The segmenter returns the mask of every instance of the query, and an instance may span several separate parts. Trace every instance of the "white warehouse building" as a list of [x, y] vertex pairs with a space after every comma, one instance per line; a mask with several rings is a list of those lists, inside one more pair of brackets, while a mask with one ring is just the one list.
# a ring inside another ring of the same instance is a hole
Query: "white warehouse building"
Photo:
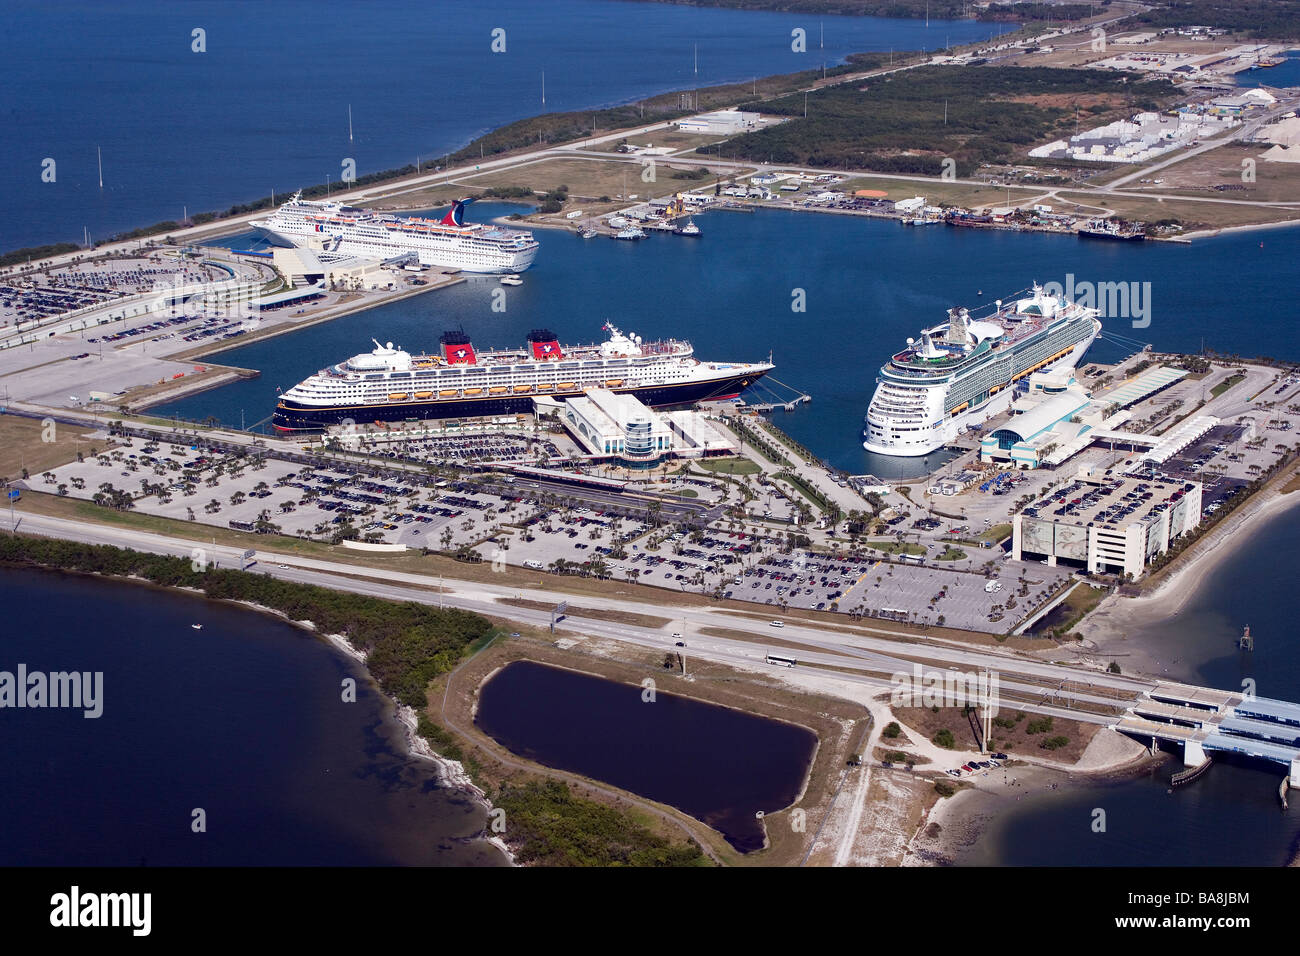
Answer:
[[604, 388], [586, 389], [584, 396], [566, 400], [561, 417], [569, 430], [590, 454], [618, 456], [629, 467], [653, 467], [674, 449], [674, 432], [665, 419], [648, 408], [633, 395], [619, 394]]

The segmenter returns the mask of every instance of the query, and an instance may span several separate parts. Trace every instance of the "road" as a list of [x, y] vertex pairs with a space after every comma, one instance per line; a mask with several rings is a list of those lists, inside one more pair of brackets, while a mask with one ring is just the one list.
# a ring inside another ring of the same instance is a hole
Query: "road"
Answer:
[[[1067, 704], [1114, 704], [1119, 696], [1134, 698], [1155, 682], [1062, 664], [991, 648], [911, 638], [878, 628], [859, 626], [850, 633], [827, 630], [791, 619], [779, 630], [756, 621], [754, 615], [717, 607], [671, 608], [628, 598], [565, 594], [562, 590], [527, 590], [528, 598], [550, 604], [573, 599], [596, 611], [672, 617], [668, 624], [656, 628], [570, 615], [565, 624], [566, 629], [658, 650], [673, 649], [672, 633], [682, 631], [687, 637], [689, 656], [750, 669], [769, 670], [764, 660], [769, 651], [781, 652], [783, 644], [798, 644], [799, 671], [863, 686], [870, 694], [891, 687], [889, 674], [911, 671], [914, 659], [939, 667], [998, 672], [1003, 688], [1056, 699], [1024, 708], [1102, 723], [1107, 721], [1095, 714], [1071, 713]], [[524, 594], [517, 585], [462, 581], [306, 557], [259, 551], [255, 570], [288, 580], [390, 599], [454, 607], [542, 628], [550, 626], [550, 612], [501, 603]], [[219, 566], [238, 567], [241, 549], [213, 544], [199, 536], [190, 539], [30, 513], [20, 515], [18, 531], [189, 558], [198, 556]], [[744, 639], [703, 633], [706, 628], [730, 629], [750, 636]], [[1088, 689], [1065, 691], [1058, 688], [1064, 682], [1084, 683]]]

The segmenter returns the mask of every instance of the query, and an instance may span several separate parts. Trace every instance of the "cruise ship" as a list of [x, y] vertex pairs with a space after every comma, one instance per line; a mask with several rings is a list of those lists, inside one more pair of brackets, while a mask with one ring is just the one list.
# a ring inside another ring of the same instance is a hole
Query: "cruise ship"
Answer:
[[877, 454], [908, 457], [923, 456], [942, 447], [962, 431], [1005, 410], [1012, 401], [1016, 383], [1034, 372], [1052, 368], [1074, 368], [1100, 331], [1098, 310], [1073, 303], [1034, 284], [1026, 297], [997, 302], [989, 316], [975, 320], [966, 308], [950, 308], [947, 322], [921, 331], [919, 341], [909, 337], [906, 347], [883, 365], [865, 419], [863, 448]]
[[464, 209], [471, 199], [457, 200], [441, 220], [378, 214], [336, 203], [302, 200], [300, 190], [270, 217], [249, 223], [257, 233], [276, 245], [295, 247], [309, 246], [343, 254], [384, 259], [415, 253], [423, 265], [456, 269], [476, 273], [508, 274], [521, 272], [531, 266], [539, 248], [531, 232], [465, 222]]
[[534, 397], [562, 399], [580, 396], [586, 388], [600, 387], [635, 396], [648, 406], [666, 406], [732, 398], [773, 369], [772, 363], [706, 362], [695, 358], [691, 343], [674, 339], [650, 342], [605, 323], [606, 341], [586, 346], [562, 347], [553, 332], [541, 328], [528, 333], [525, 349], [477, 352], [464, 331], [444, 332], [437, 354], [413, 354], [387, 343], [319, 372], [281, 394], [271, 425], [280, 432], [311, 432], [348, 421], [362, 423], [506, 415], [532, 411]]

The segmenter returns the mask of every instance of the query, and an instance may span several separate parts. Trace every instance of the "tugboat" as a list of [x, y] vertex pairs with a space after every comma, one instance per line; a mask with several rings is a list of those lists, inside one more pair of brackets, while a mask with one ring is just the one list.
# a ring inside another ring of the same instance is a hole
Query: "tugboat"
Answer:
[[677, 235], [689, 237], [700, 237], [702, 234], [698, 226], [694, 224], [693, 220], [689, 220], [686, 225], [676, 230]]

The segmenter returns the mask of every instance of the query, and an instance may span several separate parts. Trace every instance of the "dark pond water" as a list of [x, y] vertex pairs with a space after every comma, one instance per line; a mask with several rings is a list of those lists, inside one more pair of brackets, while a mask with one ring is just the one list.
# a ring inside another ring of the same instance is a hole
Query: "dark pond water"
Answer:
[[763, 830], [755, 812], [770, 812], [789, 806], [799, 795], [815, 749], [816, 736], [805, 728], [658, 691], [651, 703], [643, 700], [643, 688], [522, 660], [508, 665], [482, 687], [476, 724], [510, 751], [545, 765], [577, 773], [678, 808], [717, 829], [737, 849], [747, 853], [763, 846]]

